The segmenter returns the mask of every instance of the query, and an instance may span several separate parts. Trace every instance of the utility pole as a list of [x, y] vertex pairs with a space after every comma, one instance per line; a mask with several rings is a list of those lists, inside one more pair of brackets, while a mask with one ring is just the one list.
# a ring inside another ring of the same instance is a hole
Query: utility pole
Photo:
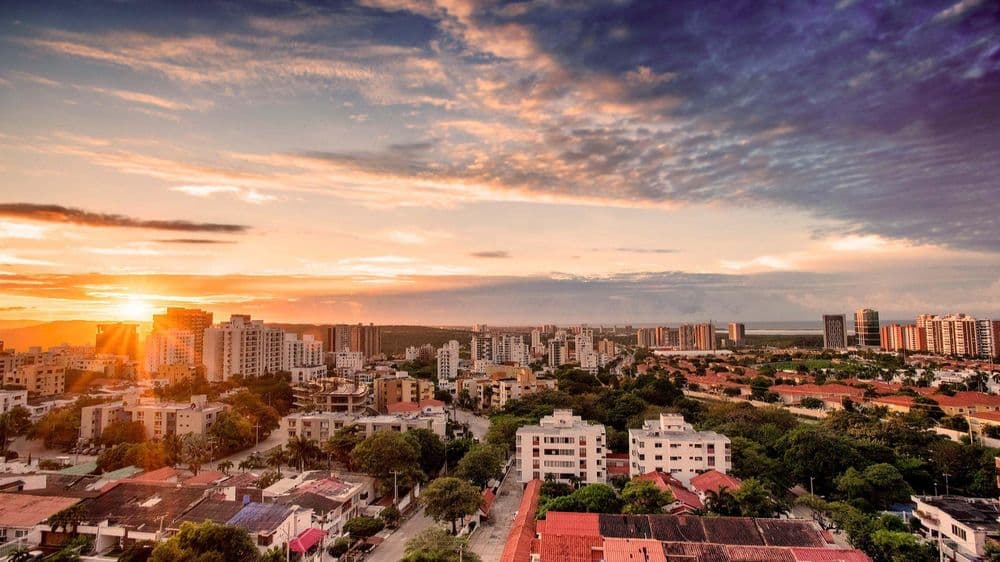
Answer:
[[814, 496], [815, 496], [814, 489], [814, 477], [812, 476], [810, 476], [810, 494]]
[[943, 473], [944, 478], [945, 476], [946, 486], [946, 495], [950, 495], [950, 491], [949, 480], [950, 474], [948, 473]]
[[398, 508], [398, 476], [399, 472], [394, 470], [390, 472], [394, 475], [394, 503]]

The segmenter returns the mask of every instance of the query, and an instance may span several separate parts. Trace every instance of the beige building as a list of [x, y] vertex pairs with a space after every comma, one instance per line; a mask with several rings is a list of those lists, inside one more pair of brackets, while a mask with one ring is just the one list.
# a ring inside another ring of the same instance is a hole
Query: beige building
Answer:
[[715, 470], [724, 474], [732, 469], [730, 440], [725, 436], [712, 431], [696, 431], [691, 424], [686, 423], [682, 415], [662, 413], [658, 420], [647, 420], [641, 429], [629, 429], [629, 447], [630, 475], [635, 476], [655, 471], [669, 473], [687, 486], [693, 476], [709, 470]]
[[434, 384], [430, 381], [414, 378], [404, 373], [397, 373], [391, 376], [378, 378], [374, 381], [375, 387], [375, 406], [378, 412], [382, 413], [386, 412], [389, 405], [399, 402], [411, 402], [416, 403], [434, 398]]
[[311, 410], [317, 410], [321, 412], [344, 412], [351, 413], [360, 412], [369, 404], [370, 396], [370, 388], [367, 384], [356, 383], [347, 379], [335, 377], [329, 377], [295, 386], [293, 390], [296, 407]]
[[530, 368], [520, 368], [500, 366], [493, 366], [488, 376], [460, 379], [456, 381], [456, 392], [460, 393], [465, 390], [480, 408], [503, 407], [509, 400], [516, 399], [547, 389], [555, 389], [557, 385], [557, 379], [539, 379]]
[[519, 482], [525, 483], [531, 480], [543, 480], [550, 476], [561, 482], [604, 483], [608, 478], [605, 464], [606, 450], [606, 430], [603, 425], [586, 422], [580, 416], [574, 416], [571, 410], [557, 410], [552, 415], [543, 417], [538, 425], [519, 427], [516, 436], [516, 458]]
[[16, 407], [27, 407], [27, 398], [28, 392], [25, 390], [0, 390], [0, 414], [9, 412]]
[[325, 412], [309, 413], [297, 412], [283, 418], [290, 438], [301, 436], [322, 442], [327, 440], [339, 429], [357, 424], [365, 438], [383, 431], [405, 432], [414, 429], [429, 429], [439, 436], [444, 438], [446, 426], [446, 415], [426, 415], [422, 413], [411, 413], [388, 415], [364, 416], [342, 412]]
[[31, 394], [43, 396], [51, 396], [65, 393], [65, 367], [56, 365], [32, 364], [21, 366], [4, 375], [4, 384], [21, 386]]
[[189, 403], [163, 402], [152, 399], [144, 399], [134, 395], [126, 397], [122, 402], [107, 403], [83, 408], [81, 412], [81, 439], [88, 441], [98, 439], [103, 431], [112, 423], [119, 421], [137, 421], [143, 424], [147, 438], [152, 439], [169, 435], [204, 434], [226, 409], [225, 405], [218, 403], [209, 403], [205, 395], [194, 395]]

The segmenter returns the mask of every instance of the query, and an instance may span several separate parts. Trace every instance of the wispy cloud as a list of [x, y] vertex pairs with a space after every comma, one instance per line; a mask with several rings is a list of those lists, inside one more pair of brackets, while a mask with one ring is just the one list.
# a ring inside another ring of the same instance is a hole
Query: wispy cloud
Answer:
[[233, 244], [236, 242], [232, 240], [209, 239], [199, 238], [176, 238], [174, 239], [166, 239], [156, 240], [152, 242], [163, 244], [180, 244], [203, 245], [226, 244]]
[[7, 221], [0, 221], [0, 238], [13, 238], [38, 240], [44, 238], [47, 228], [41, 225]]
[[253, 204], [260, 204], [275, 200], [276, 196], [269, 194], [263, 193], [253, 189], [245, 189], [240, 187], [227, 185], [184, 185], [171, 188], [171, 190], [183, 193], [192, 196], [204, 198], [211, 197], [217, 194], [230, 194], [239, 199], [245, 202]]
[[76, 208], [53, 205], [22, 203], [0, 203], [0, 216], [45, 222], [73, 224], [92, 227], [127, 228], [136, 228], [175, 231], [233, 233], [241, 233], [250, 230], [248, 226], [232, 224], [191, 222], [186, 220], [159, 220], [141, 219], [117, 214], [97, 213]]
[[506, 251], [496, 250], [491, 250], [489, 251], [481, 251], [473, 252], [469, 254], [471, 257], [491, 259], [505, 259], [511, 257], [510, 253]]

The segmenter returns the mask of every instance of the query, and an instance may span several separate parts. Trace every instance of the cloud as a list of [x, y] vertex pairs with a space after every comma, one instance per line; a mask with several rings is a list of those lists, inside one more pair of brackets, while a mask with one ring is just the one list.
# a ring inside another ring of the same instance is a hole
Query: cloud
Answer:
[[507, 251], [495, 250], [489, 251], [480, 251], [474, 252], [469, 254], [470, 256], [478, 258], [495, 259], [504, 259], [512, 257]]
[[0, 308], [0, 312], [12, 312], [28, 310], [30, 307], [18, 306], [5, 306]]
[[253, 204], [260, 204], [278, 199], [274, 195], [263, 193], [253, 189], [245, 189], [240, 187], [227, 185], [183, 185], [170, 188], [172, 190], [196, 197], [206, 198], [219, 194], [231, 194], [235, 197], [245, 202]]
[[129, 228], [139, 228], [172, 231], [198, 232], [241, 233], [249, 230], [248, 226], [232, 224], [208, 223], [200, 223], [183, 220], [156, 220], [140, 219], [119, 214], [97, 213], [75, 208], [53, 205], [22, 203], [0, 203], [0, 216], [45, 222], [73, 224], [92, 227]]
[[226, 244], [234, 244], [236, 241], [228, 240], [193, 238], [178, 238], [174, 239], [165, 239], [155, 240], [152, 242], [163, 244], [180, 244], [203, 245]]
[[678, 249], [666, 248], [648, 248], [626, 247], [619, 247], [614, 249], [615, 252], [645, 254], [670, 254], [677, 253]]
[[39, 240], [44, 238], [47, 228], [40, 225], [6, 221], [0, 221], [0, 238], [13, 238]]

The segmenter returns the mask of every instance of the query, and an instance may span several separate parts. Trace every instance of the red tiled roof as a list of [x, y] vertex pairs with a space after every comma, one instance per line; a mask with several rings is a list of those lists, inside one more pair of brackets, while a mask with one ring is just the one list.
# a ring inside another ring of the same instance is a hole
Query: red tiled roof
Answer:
[[840, 384], [829, 384], [819, 385], [813, 384], [791, 385], [783, 385], [773, 385], [768, 390], [779, 394], [796, 395], [819, 395], [838, 396], [863, 397], [865, 390]]
[[929, 396], [941, 406], [954, 407], [963, 407], [978, 406], [991, 407], [995, 408], [1000, 407], [1000, 396], [971, 391], [961, 391], [952, 396], [941, 394], [936, 394]]
[[225, 477], [225, 474], [219, 471], [202, 471], [197, 475], [191, 477], [184, 481], [184, 485], [207, 485], [212, 483]]
[[410, 402], [398, 402], [387, 405], [387, 409], [388, 413], [393, 413], [416, 412], [420, 410], [420, 406], [416, 403]]
[[302, 532], [291, 541], [289, 543], [291, 550], [298, 553], [304, 553], [317, 544], [324, 537], [325, 532], [319, 529], [313, 528], [309, 528]]
[[698, 509], [704, 506], [698, 495], [689, 490], [679, 481], [670, 474], [658, 471], [655, 471], [637, 476], [634, 480], [640, 480], [653, 482], [661, 491], [670, 491], [676, 500], [688, 507], [692, 509]]
[[992, 411], [987, 411], [985, 412], [979, 412], [967, 414], [967, 418], [968, 417], [990, 421], [995, 421], [1000, 422], [1000, 412]]
[[164, 467], [152, 471], [146, 472], [128, 479], [130, 482], [164, 482], [176, 478], [178, 475], [178, 471], [171, 467]]
[[535, 539], [535, 514], [537, 510], [540, 493], [541, 481], [535, 478], [526, 484], [517, 514], [515, 517], [500, 559], [501, 562], [529, 562], [532, 551], [532, 545]]
[[419, 402], [419, 406], [422, 408], [429, 407], [443, 407], [446, 405], [444, 401], [433, 399], [427, 399]]
[[537, 542], [537, 547], [532, 550], [538, 553], [542, 560], [557, 560], [567, 562], [592, 562], [596, 553], [600, 561], [600, 554], [603, 541], [602, 537], [544, 534]]
[[649, 562], [668, 562], [660, 541], [649, 539], [608, 539], [604, 540], [604, 561], [609, 562], [634, 562], [638, 561]]
[[690, 485], [699, 492], [718, 491], [723, 487], [731, 491], [738, 489], [742, 484], [741, 480], [732, 476], [724, 474], [714, 469], [697, 475], [690, 480]]
[[871, 401], [876, 404], [884, 404], [902, 406], [910, 407], [913, 403], [913, 397], [905, 395], [897, 395], [895, 396], [882, 396]]
[[821, 548], [790, 548], [797, 562], [871, 562], [871, 559], [863, 552], [858, 550]]
[[578, 536], [601, 536], [598, 514], [592, 513], [557, 512], [550, 512], [546, 514], [545, 525], [545, 533], [552, 534]]
[[484, 515], [488, 516], [491, 508], [495, 500], [495, 496], [494, 492], [490, 489], [486, 489], [482, 494], [482, 502], [480, 510]]

